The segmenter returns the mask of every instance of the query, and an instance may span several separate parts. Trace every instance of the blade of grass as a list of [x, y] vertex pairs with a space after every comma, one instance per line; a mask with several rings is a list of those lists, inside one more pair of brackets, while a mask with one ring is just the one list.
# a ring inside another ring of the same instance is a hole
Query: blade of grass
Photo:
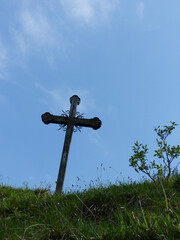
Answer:
[[147, 229], [148, 230], [149, 230], [148, 223], [147, 223], [145, 215], [142, 207], [141, 200], [139, 200], [139, 202], [141, 210], [143, 217], [144, 222]]

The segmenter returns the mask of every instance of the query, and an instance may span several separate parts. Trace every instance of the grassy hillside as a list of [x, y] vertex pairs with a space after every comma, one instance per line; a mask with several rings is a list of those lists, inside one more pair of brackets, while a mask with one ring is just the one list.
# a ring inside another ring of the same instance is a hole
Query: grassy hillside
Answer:
[[159, 182], [155, 185], [151, 182], [123, 184], [116, 185], [112, 185], [106, 188], [101, 187], [97, 188], [91, 188], [80, 193], [76, 192], [62, 195], [53, 195], [48, 189], [38, 189], [34, 190], [26, 189], [17, 189], [7, 186], [0, 186], [0, 239], [5, 240], [14, 240], [18, 239], [27, 240], [31, 239], [36, 240], [84, 239], [100, 239], [105, 240], [118, 239], [146, 239], [164, 239], [180, 239], [180, 175], [170, 179], [169, 184], [165, 181]]

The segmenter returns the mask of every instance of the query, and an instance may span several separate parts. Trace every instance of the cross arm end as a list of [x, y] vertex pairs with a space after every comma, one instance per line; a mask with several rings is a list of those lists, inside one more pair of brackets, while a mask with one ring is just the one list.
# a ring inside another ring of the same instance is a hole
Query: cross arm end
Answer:
[[92, 127], [95, 131], [96, 130], [100, 128], [102, 124], [101, 120], [97, 117], [94, 117], [92, 120]]
[[79, 118], [75, 118], [73, 119], [74, 123], [75, 126], [88, 127], [90, 127], [94, 129], [95, 130], [99, 129], [100, 128], [102, 124], [101, 120], [97, 117], [96, 117], [89, 119]]
[[42, 113], [41, 118], [44, 124], [49, 124], [52, 116], [53, 115], [48, 112], [47, 112], [43, 114]]

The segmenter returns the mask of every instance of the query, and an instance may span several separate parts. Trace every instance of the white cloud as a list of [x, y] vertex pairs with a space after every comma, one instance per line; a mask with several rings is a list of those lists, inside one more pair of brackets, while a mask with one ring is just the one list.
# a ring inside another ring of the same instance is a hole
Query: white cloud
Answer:
[[[117, 9], [121, 0], [54, 0], [56, 1], [47, 0], [42, 3], [37, 1], [21, 0], [17, 8], [14, 9], [15, 13], [11, 22], [10, 26], [12, 37], [14, 40], [14, 46], [11, 55], [15, 59], [14, 63], [22, 65], [26, 65], [26, 57], [30, 57], [38, 52], [38, 56], [43, 57], [48, 63], [50, 68], [53, 69], [56, 67], [57, 58], [65, 59], [71, 52], [71, 47], [73, 47], [75, 36], [71, 30], [72, 27], [71, 22], [79, 22], [88, 26], [101, 26], [102, 23], [107, 23], [112, 15], [113, 11]], [[1, 76], [1, 66], [2, 62], [0, 52], [0, 78]], [[69, 16], [70, 21], [66, 20]]]
[[5, 74], [5, 68], [7, 60], [7, 52], [5, 47], [0, 40], [0, 79], [3, 79]]
[[31, 38], [33, 41], [39, 44], [52, 44], [53, 42], [52, 33], [51, 31], [52, 27], [51, 27], [49, 22], [46, 17], [45, 17], [41, 11], [41, 9], [36, 9], [35, 13], [28, 10], [27, 10], [23, 12], [22, 11], [21, 20], [23, 30], [27, 37]]
[[69, 0], [62, 0], [61, 2], [67, 14], [70, 15], [75, 18], [82, 18], [87, 22], [93, 17], [94, 13], [93, 8], [89, 3], [87, 0], [77, 0], [73, 1]]
[[[34, 55], [40, 52], [39, 56], [43, 56], [48, 63], [50, 68], [54, 69], [56, 65], [56, 58], [67, 58], [70, 49], [73, 45], [74, 35], [70, 28], [71, 27], [71, 22], [79, 22], [88, 26], [99, 26], [103, 23], [109, 23], [109, 18], [119, 5], [119, 0], [54, 0], [56, 1], [46, 0], [43, 4], [37, 1], [21, 0], [20, 3], [15, 11], [14, 18], [11, 25], [11, 33], [14, 40], [14, 47], [13, 52], [18, 60], [13, 62], [25, 63], [25, 57]], [[71, 20], [67, 22], [67, 16]]]
[[42, 91], [45, 94], [43, 98], [40, 99], [40, 101], [48, 107], [47, 111], [52, 111], [52, 113], [57, 114], [61, 114], [61, 110], [63, 110], [65, 111], [70, 109], [70, 100], [69, 102], [70, 97], [74, 95], [78, 95], [81, 99], [80, 105], [78, 107], [77, 111], [82, 113], [90, 111], [90, 110], [95, 108], [95, 104], [94, 100], [90, 95], [89, 91], [85, 89], [59, 89], [51, 89], [51, 90], [46, 88], [39, 83], [36, 83], [35, 86], [36, 87]]
[[108, 19], [108, 18], [113, 11], [117, 8], [118, 4], [117, 0], [60, 0], [60, 2], [64, 9], [67, 15], [68, 16], [75, 19], [83, 22], [87, 24], [98, 24], [103, 21]]
[[142, 19], [144, 15], [144, 3], [145, 2], [141, 1], [137, 4], [136, 11], [137, 11], [137, 15], [138, 15], [140, 19]]
[[44, 48], [48, 49], [49, 48], [51, 49], [57, 47], [60, 36], [60, 31], [58, 31], [57, 27], [55, 28], [53, 24], [52, 18], [46, 13], [45, 8], [44, 6], [40, 7], [36, 3], [34, 7], [25, 5], [22, 4], [22, 8], [20, 9], [16, 25], [19, 27], [17, 29], [14, 25], [13, 32], [14, 36], [19, 48], [23, 54], [24, 53], [30, 52], [33, 50], [38, 50]]

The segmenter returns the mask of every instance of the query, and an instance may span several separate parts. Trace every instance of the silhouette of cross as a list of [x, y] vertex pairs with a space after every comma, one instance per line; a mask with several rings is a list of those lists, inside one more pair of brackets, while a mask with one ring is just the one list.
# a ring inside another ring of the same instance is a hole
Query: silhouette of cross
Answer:
[[91, 119], [87, 119], [81, 118], [76, 117], [76, 111], [77, 105], [81, 104], [80, 103], [80, 99], [77, 95], [73, 95], [70, 99], [71, 106], [70, 107], [69, 116], [57, 116], [53, 115], [48, 112], [45, 113], [41, 115], [42, 121], [46, 124], [53, 123], [57, 124], [61, 124], [65, 126], [67, 126], [66, 131], [65, 139], [62, 153], [61, 160], [58, 177], [56, 187], [56, 193], [60, 193], [62, 192], [66, 169], [70, 146], [71, 142], [72, 135], [74, 127], [74, 126], [78, 127], [90, 127], [96, 130], [101, 127], [102, 123], [100, 119], [96, 117]]

